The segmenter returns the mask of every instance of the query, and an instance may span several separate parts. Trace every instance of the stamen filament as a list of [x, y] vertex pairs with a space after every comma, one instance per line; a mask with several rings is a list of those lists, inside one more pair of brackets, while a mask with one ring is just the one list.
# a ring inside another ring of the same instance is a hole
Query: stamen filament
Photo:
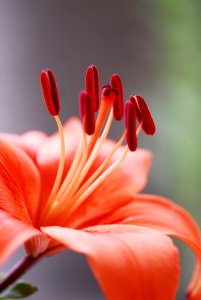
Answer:
[[88, 147], [88, 157], [89, 157], [93, 149], [95, 144], [103, 127], [105, 120], [106, 119], [112, 104], [112, 101], [109, 101], [109, 103], [104, 99], [102, 99], [98, 115], [96, 122], [96, 128], [94, 134], [93, 134]]
[[61, 198], [58, 198], [59, 206], [61, 206], [64, 199], [69, 199], [71, 195], [75, 185], [78, 179], [79, 178], [85, 164], [87, 159], [87, 151], [86, 136], [85, 134], [84, 145], [84, 155], [81, 160], [80, 164], [78, 166], [77, 170], [76, 170], [72, 179], [68, 186], [65, 187], [66, 189], [64, 193]]
[[[122, 144], [125, 139], [126, 133], [126, 131], [125, 130], [123, 134], [121, 137], [118, 142], [117, 142], [115, 146], [102, 163], [99, 167], [93, 174], [84, 184], [75, 195], [71, 201], [73, 203], [77, 201], [78, 197], [80, 197], [81, 194], [85, 192], [92, 182], [99, 176], [106, 166], [116, 151]], [[142, 124], [142, 122], [137, 129], [136, 131], [136, 135], [138, 136], [141, 130]], [[127, 155], [127, 152], [126, 153]], [[64, 208], [65, 210], [65, 207]]]
[[[125, 139], [126, 133], [126, 131], [125, 131], [115, 146], [96, 171], [93, 174], [84, 184], [72, 198], [66, 203], [64, 202], [66, 205], [62, 207], [62, 209], [59, 215], [59, 220], [57, 216], [56, 215], [53, 221], [57, 220], [57, 221], [61, 220], [66, 219], [69, 215], [71, 213], [83, 202], [98, 186], [98, 181], [100, 185], [104, 179], [105, 180], [109, 175], [110, 175], [113, 170], [115, 170], [115, 166], [118, 167], [119, 165], [126, 156], [128, 152], [128, 146], [125, 146], [125, 149], [123, 155], [104, 172], [96, 181], [95, 180], [101, 173], [104, 169], [108, 163], [109, 161], [116, 151], [121, 145]], [[142, 127], [142, 122], [138, 127], [136, 131], [136, 135], [138, 136], [140, 132]], [[95, 187], [91, 190], [92, 188], [90, 187], [90, 192], [88, 192], [88, 188], [90, 185]], [[66, 226], [66, 223], [62, 222], [60, 226]], [[94, 180], [94, 182], [96, 182], [96, 186], [95, 184], [91, 184]], [[103, 174], [108, 175], [105, 177], [103, 177]], [[110, 169], [109, 173], [105, 172], [108, 170]], [[99, 181], [97, 180], [102, 177], [103, 178]], [[129, 193], [128, 188], [126, 191]], [[76, 204], [77, 202], [78, 200], [78, 204]]]
[[[65, 180], [67, 184], [66, 186], [62, 185], [63, 195], [61, 193], [61, 200], [59, 197], [60, 190], [59, 192], [56, 196], [55, 200], [53, 203], [52, 210], [50, 210], [44, 222], [47, 222], [50, 217], [52, 221], [54, 218], [54, 216], [51, 216], [53, 212], [54, 204], [56, 204], [56, 214], [58, 214], [58, 212], [62, 205], [62, 200], [65, 194], [68, 200], [69, 199], [71, 194], [71, 190], [77, 179], [78, 178], [87, 158], [87, 153], [86, 149], [87, 145], [86, 140], [86, 135], [84, 131], [83, 133], [83, 138], [81, 143], [79, 144], [83, 146], [79, 148], [76, 154], [76, 163], [73, 165], [75, 166], [71, 166], [70, 173], [72, 173], [68, 176], [67, 174], [66, 180]], [[83, 153], [79, 150], [82, 150], [85, 155], [81, 158], [81, 154]], [[83, 148], [84, 146], [84, 152], [83, 149]], [[81, 160], [81, 162], [80, 163], [80, 158]], [[78, 170], [77, 168], [78, 166]]]
[[86, 199], [101, 183], [119, 166], [126, 156], [129, 150], [128, 146], [126, 145], [123, 153], [121, 157], [116, 161], [106, 170], [93, 182], [90, 186], [77, 200], [70, 208], [68, 211], [68, 215], [72, 214], [76, 209], [78, 207], [83, 203]]
[[86, 190], [95, 179], [99, 176], [106, 166], [116, 151], [122, 144], [125, 139], [125, 135], [126, 133], [125, 131], [119, 140], [115, 145], [115, 146], [105, 159], [101, 165], [99, 167], [93, 174], [84, 184], [75, 195], [71, 202], [75, 202], [78, 197]]
[[110, 129], [113, 118], [113, 112], [111, 109], [109, 116], [102, 134], [99, 140], [93, 150], [85, 166], [77, 183], [76, 184], [75, 189], [77, 189], [83, 180], [93, 163], [96, 158], [101, 147], [107, 136]]
[[86, 134], [83, 130], [83, 134], [82, 139], [78, 147], [78, 149], [73, 160], [73, 162], [67, 174], [67, 175], [64, 180], [57, 194], [57, 197], [58, 199], [61, 198], [64, 193], [65, 193], [66, 189], [71, 181], [72, 181], [78, 167], [79, 166], [82, 154], [86, 152], [85, 150], [87, 146], [86, 138]]
[[59, 116], [54, 116], [56, 122], [58, 127], [60, 137], [61, 153], [60, 158], [59, 165], [54, 183], [54, 184], [45, 206], [43, 215], [45, 216], [49, 209], [55, 199], [56, 194], [60, 185], [63, 173], [65, 161], [65, 141], [63, 128], [60, 120]]
[[[71, 203], [71, 196], [76, 192], [86, 175], [92, 165], [94, 161], [97, 156], [100, 149], [108, 134], [112, 122], [113, 116], [113, 114], [112, 109], [111, 111], [106, 124], [103, 132], [97, 144], [87, 162], [86, 161], [86, 156], [83, 162], [85, 163], [86, 162], [85, 166], [81, 163], [78, 170], [74, 177], [69, 186], [65, 185], [66, 189], [61, 198], [57, 197], [57, 201], [59, 201], [59, 207], [57, 207], [57, 209], [62, 206], [68, 202], [70, 205], [69, 200]], [[85, 152], [87, 156], [87, 149]]]

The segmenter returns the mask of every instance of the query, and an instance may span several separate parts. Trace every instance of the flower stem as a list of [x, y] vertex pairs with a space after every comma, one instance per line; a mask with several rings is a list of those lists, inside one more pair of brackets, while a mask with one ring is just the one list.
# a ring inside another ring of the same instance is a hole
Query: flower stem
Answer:
[[12, 284], [18, 279], [32, 267], [41, 257], [39, 256], [35, 258], [33, 257], [28, 256], [24, 258], [15, 265], [14, 266], [6, 275], [4, 279], [0, 282], [0, 293], [4, 291], [9, 286]]

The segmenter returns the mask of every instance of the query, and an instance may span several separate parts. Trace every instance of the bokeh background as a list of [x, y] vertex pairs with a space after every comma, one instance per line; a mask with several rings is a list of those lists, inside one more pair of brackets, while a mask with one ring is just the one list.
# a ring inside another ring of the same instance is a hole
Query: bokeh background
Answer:
[[[84, 84], [84, 75], [86, 67], [91, 64], [98, 65], [103, 83], [107, 83], [112, 72], [121, 74], [124, 84], [126, 97], [133, 93], [141, 94], [147, 99], [157, 124], [157, 134], [152, 138], [140, 137], [140, 145], [154, 151], [154, 161], [149, 183], [146, 192], [164, 195], [187, 208], [201, 225], [201, 194], [200, 190], [201, 164], [200, 150], [201, 144], [201, 124], [200, 120], [201, 108], [201, 33], [201, 0], [105, 0], [99, 1], [83, 0], [0, 0], [0, 99], [1, 103], [0, 120], [1, 131], [21, 133], [31, 129], [39, 129], [51, 134], [55, 129], [54, 121], [46, 112], [40, 90], [39, 75], [42, 69], [48, 67], [52, 68], [57, 77], [61, 99], [62, 110], [61, 117], [63, 122], [72, 115], [78, 115], [77, 97]], [[43, 261], [24, 277], [40, 287], [40, 292], [29, 299], [60, 299], [104, 299], [88, 268], [84, 256], [67, 252]], [[177, 299], [183, 299], [186, 285], [190, 277], [193, 264], [193, 256], [189, 250], [177, 243], [181, 249], [182, 277]], [[2, 269], [7, 270], [24, 252], [20, 249]], [[110, 133], [113, 138], [118, 138], [120, 128], [118, 127]]]

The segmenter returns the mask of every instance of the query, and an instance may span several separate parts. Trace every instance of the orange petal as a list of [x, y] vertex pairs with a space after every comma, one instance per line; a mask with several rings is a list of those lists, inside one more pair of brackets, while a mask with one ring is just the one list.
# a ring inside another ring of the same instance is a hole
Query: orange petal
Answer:
[[193, 250], [196, 255], [196, 264], [192, 279], [189, 285], [187, 293], [188, 299], [195, 300], [201, 299], [201, 236], [197, 225], [189, 213], [185, 210], [168, 199], [153, 195], [137, 195], [130, 204], [122, 207], [109, 217], [104, 219], [106, 223], [117, 222], [127, 224], [135, 224], [156, 229], [168, 235], [173, 236], [181, 240], [189, 246]]
[[[133, 188], [133, 194], [139, 193], [142, 189], [146, 186], [149, 173], [151, 166], [152, 158], [152, 154], [150, 151], [143, 149], [138, 149], [134, 152], [129, 152], [117, 171], [118, 172], [122, 173], [122, 179], [125, 178], [124, 180], [126, 184], [126, 186], [132, 186]], [[114, 158], [115, 160], [115, 155]]]
[[39, 197], [40, 187], [39, 174], [34, 164], [25, 152], [18, 147], [5, 141], [0, 140], [0, 203], [0, 209], [7, 212], [12, 216], [24, 222], [29, 223], [34, 220], [35, 216], [36, 216]]
[[66, 246], [67, 248], [86, 255], [92, 270], [103, 291], [107, 299], [130, 300], [136, 299], [141, 300], [147, 299], [162, 300], [170, 300], [175, 298], [178, 285], [179, 269], [179, 262], [178, 251], [169, 238], [156, 231], [137, 226], [121, 225], [110, 225], [106, 226], [91, 227], [84, 231], [65, 228], [55, 226], [42, 228], [42, 231]]
[[0, 260], [0, 265], [5, 262], [8, 257], [21, 245], [26, 241], [36, 235], [40, 234], [42, 233], [30, 225], [24, 223], [11, 217], [7, 214], [4, 212], [0, 210], [0, 247], [1, 251]]
[[[58, 164], [60, 157], [61, 150], [60, 149], [60, 137], [57, 131], [56, 133], [49, 137], [42, 146], [39, 150], [38, 154], [37, 155], [37, 162], [41, 165], [46, 166], [46, 168], [52, 168], [53, 163], [54, 164]], [[68, 120], [68, 122], [63, 126], [65, 136], [66, 144], [66, 149], [67, 159], [71, 158], [71, 155], [69, 156], [72, 152], [74, 153], [80, 140], [81, 134], [81, 125], [79, 119], [75, 118], [72, 118]]]
[[13, 134], [2, 133], [0, 134], [0, 138], [2, 138], [8, 141], [8, 142], [12, 142], [23, 149], [34, 161], [38, 150], [41, 145], [45, 140], [47, 137], [48, 136], [44, 133], [39, 131], [30, 131], [21, 135]]
[[[104, 219], [107, 214], [110, 214], [118, 208], [130, 201], [131, 197], [145, 186], [150, 168], [152, 157], [152, 153], [144, 149], [140, 149], [133, 153], [130, 152], [122, 163], [88, 198], [77, 210], [70, 219], [69, 222], [70, 227], [81, 228], [84, 226], [92, 226], [97, 224], [97, 222], [104, 224]], [[103, 146], [90, 172], [91, 175], [106, 157], [113, 148], [115, 143], [108, 139]], [[120, 157], [123, 148], [120, 148], [113, 158], [110, 164]]]
[[[118, 186], [124, 189], [129, 187], [131, 195], [138, 193], [146, 186], [147, 182], [148, 175], [150, 170], [152, 159], [152, 154], [150, 151], [143, 149], [138, 149], [134, 152], [129, 151], [126, 157], [115, 171], [107, 180], [104, 189], [104, 191], [106, 187], [109, 192], [111, 189], [116, 190], [117, 185]], [[116, 142], [112, 140], [107, 139], [102, 146], [94, 164], [89, 173], [88, 176], [96, 170], [98, 166], [102, 163], [115, 146]], [[120, 146], [113, 156], [109, 164], [110, 165], [120, 158], [125, 148], [124, 146]]]

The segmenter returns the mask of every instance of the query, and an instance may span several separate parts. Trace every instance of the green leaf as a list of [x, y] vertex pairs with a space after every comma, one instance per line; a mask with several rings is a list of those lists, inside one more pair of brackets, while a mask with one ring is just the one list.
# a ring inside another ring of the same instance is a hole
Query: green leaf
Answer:
[[16, 286], [11, 287], [3, 293], [0, 297], [1, 300], [4, 299], [20, 299], [28, 297], [33, 294], [37, 291], [38, 291], [38, 288], [29, 284], [29, 283], [24, 282], [20, 282], [15, 285]]

